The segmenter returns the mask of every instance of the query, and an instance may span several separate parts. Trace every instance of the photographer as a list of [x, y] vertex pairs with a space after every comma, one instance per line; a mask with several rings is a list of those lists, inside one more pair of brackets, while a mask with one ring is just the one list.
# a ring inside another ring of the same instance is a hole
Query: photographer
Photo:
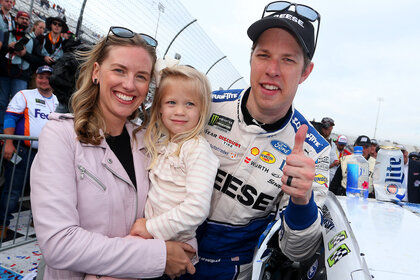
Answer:
[[29, 14], [23, 11], [19, 11], [16, 16], [16, 24], [15, 29], [4, 33], [3, 43], [1, 47], [0, 56], [0, 81], [1, 85], [0, 90], [0, 132], [3, 132], [3, 127], [4, 113], [8, 103], [15, 93], [19, 91], [27, 88], [31, 73], [30, 65], [34, 63], [39, 63], [41, 59], [39, 55], [38, 57], [33, 50], [37, 48], [34, 45], [34, 41], [27, 32], [30, 20]]
[[53, 65], [57, 60], [63, 56], [63, 39], [60, 34], [68, 31], [68, 27], [65, 21], [59, 17], [50, 17], [46, 19], [46, 28], [51, 31], [45, 35], [41, 35], [36, 38], [41, 44], [41, 53], [43, 57], [45, 63], [49, 65]]

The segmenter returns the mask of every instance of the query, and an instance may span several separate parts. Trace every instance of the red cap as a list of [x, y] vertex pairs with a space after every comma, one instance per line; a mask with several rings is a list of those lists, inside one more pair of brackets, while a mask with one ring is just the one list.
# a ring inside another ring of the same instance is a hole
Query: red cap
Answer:
[[28, 13], [24, 11], [18, 11], [17, 15], [16, 13], [16, 18], [23, 17], [25, 17], [30, 18], [29, 13]]

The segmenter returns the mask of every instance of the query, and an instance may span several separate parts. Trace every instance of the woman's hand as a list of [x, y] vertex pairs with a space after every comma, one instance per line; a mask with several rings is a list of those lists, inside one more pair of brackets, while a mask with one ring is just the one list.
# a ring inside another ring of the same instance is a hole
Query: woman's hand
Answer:
[[146, 224], [147, 219], [143, 218], [139, 218], [141, 219], [137, 219], [135, 223], [133, 225], [130, 231], [130, 235], [135, 236], [139, 236], [145, 239], [153, 239], [153, 236], [147, 231]]
[[167, 258], [166, 262], [165, 273], [167, 275], [172, 279], [180, 276], [186, 273], [193, 274], [195, 273], [195, 268], [187, 254], [194, 254], [196, 253], [193, 247], [188, 244], [180, 242], [172, 241], [166, 241]]

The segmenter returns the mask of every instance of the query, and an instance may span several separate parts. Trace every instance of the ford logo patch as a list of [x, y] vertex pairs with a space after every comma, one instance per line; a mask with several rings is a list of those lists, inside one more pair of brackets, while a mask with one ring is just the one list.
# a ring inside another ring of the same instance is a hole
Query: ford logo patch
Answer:
[[277, 140], [273, 140], [272, 142], [271, 140], [271, 145], [277, 150], [286, 155], [289, 155], [291, 152], [291, 148], [286, 144], [282, 142]]
[[312, 265], [307, 272], [307, 277], [308, 279], [312, 279], [315, 275], [317, 271], [318, 265], [318, 260], [316, 259], [314, 263]]

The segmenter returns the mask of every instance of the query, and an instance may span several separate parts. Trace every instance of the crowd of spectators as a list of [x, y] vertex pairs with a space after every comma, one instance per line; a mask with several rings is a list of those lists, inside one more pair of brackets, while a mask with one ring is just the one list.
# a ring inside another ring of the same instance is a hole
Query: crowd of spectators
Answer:
[[51, 4], [49, 0], [40, 0], [40, 5], [41, 7], [45, 7], [47, 10], [51, 8], [55, 10], [57, 10], [58, 13], [64, 15], [66, 10], [59, 5], [55, 4], [56, 3]]
[[[52, 92], [49, 80], [56, 65], [61, 63], [61, 58], [69, 51], [73, 57], [74, 46], [79, 44], [68, 27], [64, 18], [59, 16], [49, 17], [44, 20], [33, 20], [30, 13], [23, 11], [13, 11], [15, 0], [0, 0], [0, 114], [0, 133], [5, 134], [38, 137], [40, 129], [47, 119], [49, 113], [57, 110], [58, 104], [57, 98]], [[5, 169], [4, 176], [7, 179], [0, 196], [0, 237], [7, 238], [7, 229], [12, 213], [16, 210], [18, 197], [22, 194], [27, 163], [31, 161], [37, 150], [37, 145], [28, 141], [22, 141], [18, 145], [18, 141], [7, 140], [1, 145], [8, 144], [4, 152], [1, 169]], [[54, 4], [51, 6], [63, 15], [65, 10]], [[41, 1], [41, 7], [50, 5], [48, 1]], [[12, 163], [11, 158], [18, 158], [19, 162]], [[62, 73], [58, 69], [57, 73]], [[61, 78], [60, 83], [64, 83]], [[62, 88], [58, 92], [63, 92]]]
[[[329, 168], [330, 173], [329, 184], [329, 190], [338, 195], [346, 195], [346, 163], [352, 153], [355, 146], [363, 146], [363, 157], [369, 162], [369, 197], [375, 198], [375, 195], [373, 183], [373, 174], [377, 156], [380, 146], [377, 140], [364, 135], [358, 136], [354, 143], [350, 143], [345, 135], [339, 135], [334, 139], [331, 137], [333, 128], [335, 124], [334, 120], [329, 117], [324, 117], [321, 122], [311, 121], [312, 124], [323, 137], [329, 142], [331, 146]], [[407, 148], [403, 145], [395, 144], [394, 146], [400, 149], [403, 155], [404, 163], [404, 180], [402, 186], [407, 191], [409, 154]], [[403, 201], [408, 201], [408, 195], [404, 196]], [[417, 152], [413, 152], [413, 155], [417, 155]]]

